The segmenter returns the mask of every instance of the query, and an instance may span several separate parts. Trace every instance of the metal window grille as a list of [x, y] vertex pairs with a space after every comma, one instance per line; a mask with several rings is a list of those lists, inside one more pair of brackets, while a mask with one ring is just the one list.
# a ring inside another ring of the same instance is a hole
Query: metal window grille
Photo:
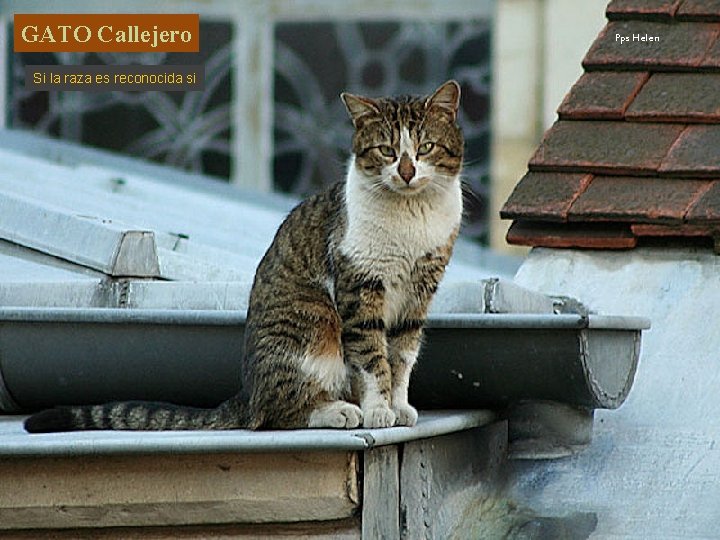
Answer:
[[[350, 125], [337, 95], [344, 90], [372, 96], [429, 92], [448, 77], [456, 78], [463, 87], [463, 106], [460, 119], [467, 141], [465, 179], [468, 188], [466, 233], [484, 239], [489, 168], [492, 0], [434, 0], [420, 3], [397, 0], [380, 4], [365, 1], [305, 0], [189, 2], [144, 2], [132, 0], [122, 5], [125, 12], [199, 12], [201, 16], [201, 53], [194, 55], [153, 53], [137, 55], [60, 53], [51, 55], [12, 54], [11, 24], [13, 12], [48, 12], [47, 3], [37, 0], [8, 0], [0, 8], [0, 45], [8, 49], [8, 67], [0, 70], [9, 92], [0, 98], [8, 112], [3, 121], [9, 126], [45, 132], [57, 137], [144, 157], [265, 191], [274, 189], [304, 196], [343, 177], [350, 138]], [[32, 63], [80, 64], [135, 62], [151, 64], [200, 63], [206, 65], [206, 86], [203, 92], [88, 93], [80, 92], [28, 92], [23, 88], [22, 66]], [[62, 2], [63, 11], [96, 12], [113, 8], [86, 0]]]

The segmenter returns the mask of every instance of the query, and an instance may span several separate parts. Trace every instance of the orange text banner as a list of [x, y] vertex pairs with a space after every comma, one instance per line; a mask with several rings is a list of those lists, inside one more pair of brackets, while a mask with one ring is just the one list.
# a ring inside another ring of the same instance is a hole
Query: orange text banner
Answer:
[[14, 52], [199, 52], [199, 14], [14, 14]]

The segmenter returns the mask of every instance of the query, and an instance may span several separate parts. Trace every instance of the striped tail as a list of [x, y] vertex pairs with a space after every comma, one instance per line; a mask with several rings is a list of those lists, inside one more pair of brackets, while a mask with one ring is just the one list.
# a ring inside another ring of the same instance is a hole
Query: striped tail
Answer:
[[225, 402], [215, 409], [205, 409], [186, 407], [163, 403], [136, 401], [111, 403], [102, 405], [70, 407], [58, 407], [42, 411], [27, 418], [23, 425], [28, 433], [42, 433], [89, 430], [120, 430], [143, 431], [178, 430], [215, 430], [248, 428], [247, 407], [237, 397]]

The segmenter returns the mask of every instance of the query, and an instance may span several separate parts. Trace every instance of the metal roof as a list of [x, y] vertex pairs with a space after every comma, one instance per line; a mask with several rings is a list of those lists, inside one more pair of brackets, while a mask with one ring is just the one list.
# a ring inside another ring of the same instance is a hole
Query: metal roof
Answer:
[[[183, 309], [244, 309], [256, 266], [289, 209], [298, 201], [279, 196], [249, 193], [208, 178], [199, 177], [132, 160], [23, 133], [0, 131], [0, 279], [0, 305], [48, 307], [125, 307]], [[484, 248], [461, 241], [448, 271], [446, 282], [478, 281], [491, 275], [510, 277], [520, 264], [516, 259], [489, 254]], [[108, 277], [125, 279], [110, 281]]]

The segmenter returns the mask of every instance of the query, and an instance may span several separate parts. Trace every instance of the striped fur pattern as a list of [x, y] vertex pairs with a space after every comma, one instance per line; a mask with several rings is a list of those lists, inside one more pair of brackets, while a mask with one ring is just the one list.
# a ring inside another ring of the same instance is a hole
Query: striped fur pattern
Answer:
[[353, 153], [345, 181], [303, 202], [288, 215], [258, 267], [250, 296], [240, 394], [215, 409], [194, 409], [156, 403], [130, 402], [84, 407], [57, 408], [29, 417], [25, 429], [35, 432], [93, 429], [140, 430], [199, 429], [376, 428], [415, 424], [418, 412], [407, 402], [410, 375], [419, 353], [428, 307], [442, 277], [460, 227], [462, 208], [460, 178], [464, 141], [456, 121], [460, 92], [456, 82], [450, 80], [427, 98], [372, 99], [343, 93], [342, 97], [355, 128], [352, 144]]

